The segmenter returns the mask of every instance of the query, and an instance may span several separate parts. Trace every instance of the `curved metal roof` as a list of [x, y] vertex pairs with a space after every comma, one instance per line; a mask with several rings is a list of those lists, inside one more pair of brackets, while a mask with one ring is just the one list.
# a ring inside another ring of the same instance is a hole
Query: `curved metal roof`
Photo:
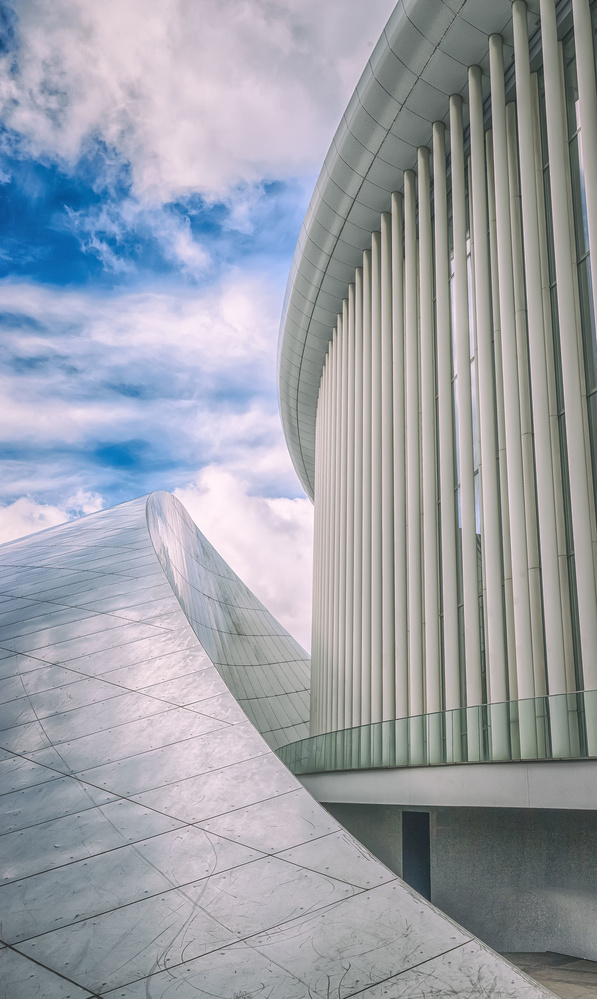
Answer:
[[[404, 170], [415, 167], [418, 146], [430, 143], [432, 122], [448, 118], [449, 95], [464, 92], [467, 82], [467, 67], [476, 64], [486, 67], [489, 35], [497, 32], [510, 42], [511, 1], [503, 0], [399, 0], [375, 48], [345, 112], [325, 160], [301, 230], [287, 286], [279, 349], [279, 385], [282, 422], [294, 466], [306, 491], [313, 499], [316, 406], [322, 369], [336, 318], [372, 233], [379, 228], [381, 212], [389, 210], [391, 193], [402, 189]], [[505, 50], [506, 65], [511, 59], [511, 51]]]
[[293, 726], [289, 659], [303, 654], [214, 551], [173, 496], [161, 493], [1, 546], [0, 681], [1, 904], [0, 994], [11, 999], [146, 999], [268, 996], [289, 999], [330, 996], [467, 995], [548, 999], [548, 993], [418, 895], [362, 847], [287, 771], [236, 701], [219, 674], [225, 671], [266, 736], [285, 714], [286, 732]]

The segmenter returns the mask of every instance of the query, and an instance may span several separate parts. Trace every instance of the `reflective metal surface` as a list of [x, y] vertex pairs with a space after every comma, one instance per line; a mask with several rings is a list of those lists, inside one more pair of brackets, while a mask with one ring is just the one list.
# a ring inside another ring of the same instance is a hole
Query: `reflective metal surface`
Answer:
[[[163, 493], [3, 546], [0, 550], [0, 664], [4, 695], [0, 716], [0, 909], [2, 916], [0, 995], [6, 999], [82, 999], [101, 996], [117, 999], [186, 999], [192, 997], [307, 999], [443, 994], [538, 996], [546, 993], [411, 891], [338, 825], [286, 769], [228, 691], [218, 669], [252, 711], [270, 697], [275, 706], [260, 717], [265, 731], [283, 737], [296, 726], [287, 706], [297, 692], [296, 674], [287, 668], [293, 644], [195, 531], [177, 502]], [[147, 524], [148, 513], [153, 537], [159, 529], [158, 560]], [[264, 647], [254, 626], [258, 614], [263, 623]], [[179, 604], [162, 564], [181, 595]], [[225, 628], [235, 618], [235, 633]]]

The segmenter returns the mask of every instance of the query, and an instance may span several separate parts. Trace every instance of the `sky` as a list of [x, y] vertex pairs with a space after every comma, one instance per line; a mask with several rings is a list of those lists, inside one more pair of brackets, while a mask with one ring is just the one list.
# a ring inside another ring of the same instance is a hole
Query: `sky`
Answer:
[[340, 117], [394, 4], [391, 0], [87, 0], [0, 0], [0, 543], [119, 503], [159, 488], [176, 493], [214, 546], [283, 624], [308, 648], [310, 633], [312, 509], [292, 469], [280, 425], [276, 381], [276, 344], [286, 281], [299, 230], [318, 173]]

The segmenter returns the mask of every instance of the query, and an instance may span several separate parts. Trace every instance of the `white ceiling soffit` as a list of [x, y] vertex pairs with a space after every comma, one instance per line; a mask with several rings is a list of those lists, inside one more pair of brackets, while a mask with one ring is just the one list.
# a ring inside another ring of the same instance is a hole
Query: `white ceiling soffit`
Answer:
[[332, 331], [350, 282], [374, 231], [379, 229], [381, 212], [389, 210], [391, 193], [403, 188], [403, 172], [416, 166], [417, 146], [430, 143], [433, 121], [448, 119], [449, 95], [465, 91], [468, 65], [480, 64], [486, 78], [488, 39], [493, 32], [504, 34], [506, 65], [511, 59], [510, 37], [511, 0], [399, 0], [375, 48], [340, 123], [325, 160], [301, 230], [287, 286], [279, 348], [279, 383], [281, 411], [286, 439], [296, 471], [308, 495], [313, 499], [316, 406], [322, 369]]

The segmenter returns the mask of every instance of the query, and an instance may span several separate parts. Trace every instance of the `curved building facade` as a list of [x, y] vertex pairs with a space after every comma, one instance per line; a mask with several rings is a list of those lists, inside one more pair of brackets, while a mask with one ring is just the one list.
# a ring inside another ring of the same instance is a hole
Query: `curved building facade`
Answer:
[[373, 747], [386, 762], [411, 763], [579, 757], [597, 755], [597, 593], [595, 571], [597, 459], [597, 354], [593, 303], [597, 295], [597, 113], [594, 44], [597, 8], [586, 0], [532, 3], [403, 0], [397, 6], [349, 105], [325, 162], [299, 241], [289, 284], [280, 359], [281, 404], [287, 439], [299, 476], [315, 504], [315, 549], [311, 735], [386, 723]]
[[596, 960], [594, 844], [597, 831], [597, 351], [594, 304], [597, 300], [597, 3], [577, 0], [399, 0], [334, 136], [301, 231], [288, 286], [279, 352], [280, 401], [287, 442], [298, 474], [315, 507], [314, 586], [310, 737], [280, 748], [279, 755], [315, 795], [396, 871], [444, 910], [500, 951], [552, 951]]

